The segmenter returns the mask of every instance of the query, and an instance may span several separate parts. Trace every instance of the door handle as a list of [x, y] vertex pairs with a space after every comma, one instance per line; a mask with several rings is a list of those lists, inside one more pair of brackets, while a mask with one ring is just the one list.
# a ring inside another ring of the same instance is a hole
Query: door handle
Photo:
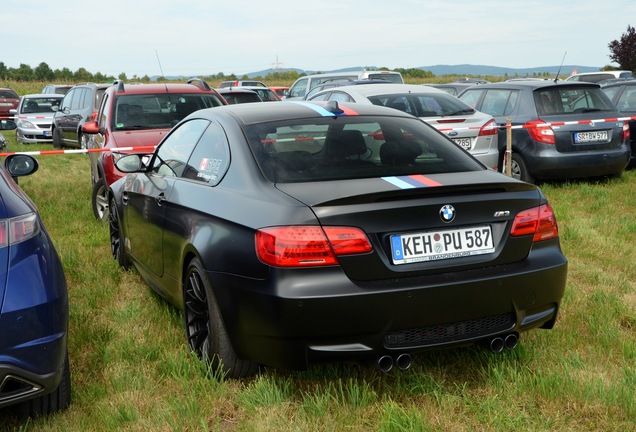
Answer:
[[161, 206], [166, 200], [165, 194], [162, 191], [156, 198], [156, 202], [158, 206]]
[[129, 195], [128, 197], [128, 192], [123, 192], [122, 197], [122, 204], [125, 205], [128, 203]]

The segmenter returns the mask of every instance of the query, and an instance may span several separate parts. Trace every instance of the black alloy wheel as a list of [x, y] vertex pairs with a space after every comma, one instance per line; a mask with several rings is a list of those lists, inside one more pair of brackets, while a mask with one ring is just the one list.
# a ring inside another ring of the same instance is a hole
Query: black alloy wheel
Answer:
[[200, 358], [211, 365], [214, 372], [219, 371], [227, 378], [241, 378], [254, 374], [257, 370], [257, 365], [250, 361], [239, 359], [231, 344], [217, 306], [213, 291], [200, 261], [195, 257], [190, 263], [187, 270], [184, 287], [184, 313], [186, 337], [189, 346]]

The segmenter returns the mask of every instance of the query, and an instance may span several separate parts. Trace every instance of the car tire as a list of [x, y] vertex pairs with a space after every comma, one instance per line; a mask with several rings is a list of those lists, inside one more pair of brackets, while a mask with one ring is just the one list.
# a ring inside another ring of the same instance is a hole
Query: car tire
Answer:
[[[535, 184], [535, 179], [529, 172], [526, 164], [523, 158], [519, 153], [513, 152], [511, 156], [511, 177], [525, 182]], [[504, 174], [506, 173], [505, 158], [504, 161], [502, 164], [502, 171]]]
[[121, 232], [121, 225], [118, 212], [115, 203], [114, 196], [110, 200], [110, 209], [108, 217], [109, 223], [111, 253], [113, 257], [122, 268], [126, 270], [130, 269], [131, 265], [132, 264], [123, 244]]
[[16, 406], [16, 411], [21, 418], [36, 417], [50, 414], [55, 412], [64, 410], [69, 407], [71, 400], [71, 378], [69, 362], [68, 350], [67, 348], [62, 371], [62, 378], [57, 388], [49, 393], [21, 403]]
[[188, 264], [184, 286], [184, 313], [186, 337], [189, 346], [201, 359], [209, 363], [214, 371], [220, 371], [226, 378], [243, 378], [254, 374], [258, 368], [255, 363], [239, 358], [233, 348], [228, 336], [210, 283], [199, 259], [195, 258]]
[[61, 149], [63, 144], [63, 139], [61, 134], [59, 128], [54, 128], [56, 129], [53, 129], [52, 137], [53, 147], [57, 149]]
[[100, 177], [98, 181], [93, 184], [91, 201], [94, 215], [97, 220], [101, 222], [107, 221], [109, 217], [108, 189], [106, 187], [104, 178]]

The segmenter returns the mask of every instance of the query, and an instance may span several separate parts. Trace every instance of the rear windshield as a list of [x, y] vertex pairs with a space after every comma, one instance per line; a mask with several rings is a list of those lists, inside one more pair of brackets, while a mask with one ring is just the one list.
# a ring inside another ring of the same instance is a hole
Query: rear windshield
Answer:
[[551, 115], [581, 113], [604, 111], [614, 111], [615, 109], [610, 101], [600, 88], [555, 87], [551, 87], [546, 89], [539, 89], [534, 91], [534, 98], [538, 115]]
[[376, 96], [369, 96], [369, 101], [376, 105], [389, 107], [406, 112], [417, 117], [433, 117], [474, 114], [475, 110], [462, 101], [445, 93], [417, 94], [410, 94], [391, 94]]
[[394, 83], [402, 84], [404, 82], [401, 76], [402, 75], [397, 74], [377, 73], [369, 73], [367, 77], [363, 78], [365, 79], [376, 80], [383, 80], [388, 81]]
[[14, 91], [5, 89], [4, 90], [0, 90], [0, 98], [11, 99], [19, 99], [19, 96]]
[[391, 117], [354, 117], [353, 116], [304, 120], [288, 120], [247, 126], [246, 131], [251, 149], [265, 177], [272, 182], [303, 182], [374, 177], [461, 172], [483, 170], [483, 166], [451, 141], [441, 135], [434, 129], [418, 119]]

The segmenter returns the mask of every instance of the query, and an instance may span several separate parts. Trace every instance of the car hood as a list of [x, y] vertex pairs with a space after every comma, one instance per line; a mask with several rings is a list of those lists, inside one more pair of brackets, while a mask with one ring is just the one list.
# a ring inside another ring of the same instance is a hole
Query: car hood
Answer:
[[147, 130], [119, 131], [113, 132], [114, 141], [112, 139], [112, 147], [122, 148], [127, 147], [152, 146], [156, 146], [171, 129], [145, 129]]

